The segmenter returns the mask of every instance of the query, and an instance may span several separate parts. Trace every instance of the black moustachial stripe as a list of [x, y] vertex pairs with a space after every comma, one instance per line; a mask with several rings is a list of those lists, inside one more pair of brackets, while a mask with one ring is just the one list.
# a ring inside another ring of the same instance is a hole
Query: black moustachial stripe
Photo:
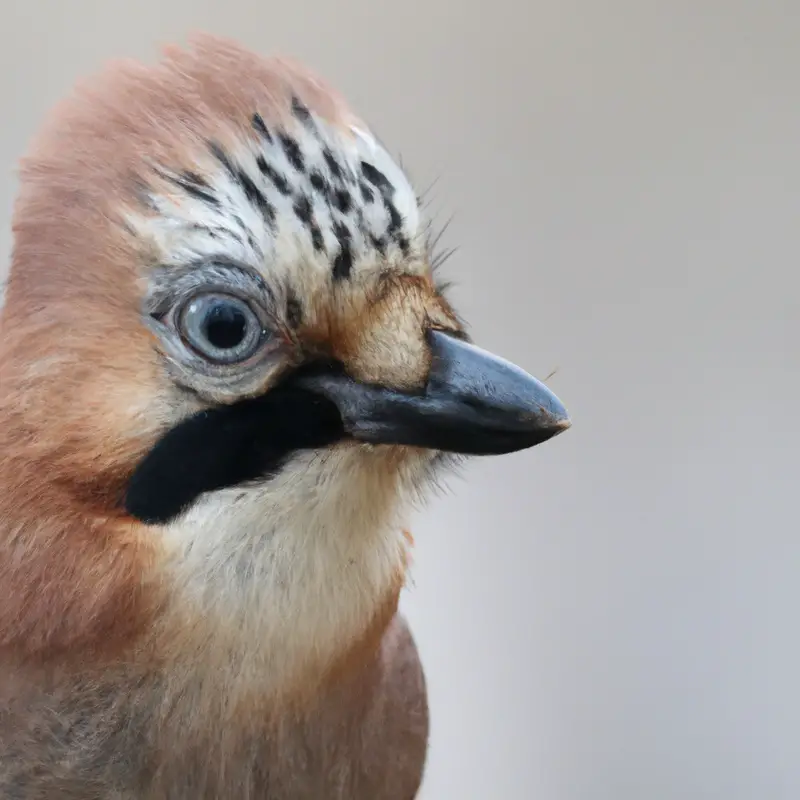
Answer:
[[274, 476], [293, 452], [328, 446], [344, 437], [341, 418], [335, 406], [328, 400], [297, 388], [279, 386], [261, 397], [200, 412], [180, 423], [163, 435], [136, 468], [128, 484], [124, 502], [126, 511], [147, 524], [166, 524], [183, 512], [204, 493]]

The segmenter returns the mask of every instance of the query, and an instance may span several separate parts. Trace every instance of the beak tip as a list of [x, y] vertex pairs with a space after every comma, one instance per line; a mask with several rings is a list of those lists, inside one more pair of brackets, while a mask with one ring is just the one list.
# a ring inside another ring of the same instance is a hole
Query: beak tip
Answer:
[[556, 437], [563, 433], [572, 427], [572, 419], [565, 413], [562, 415], [548, 415], [549, 419], [540, 419], [538, 429], [542, 438], [542, 442]]
[[572, 423], [571, 419], [567, 416], [554, 422], [554, 426], [555, 431], [554, 435], [558, 435], [568, 430], [572, 427]]
[[537, 379], [531, 378], [534, 388], [534, 402], [536, 409], [532, 417], [532, 421], [536, 420], [540, 426], [554, 430], [553, 436], [568, 429], [573, 425], [570, 416], [566, 408], [556, 394]]
[[562, 410], [561, 413], [555, 414], [552, 415], [552, 423], [554, 427], [565, 430], [572, 426], [572, 420], [566, 410]]

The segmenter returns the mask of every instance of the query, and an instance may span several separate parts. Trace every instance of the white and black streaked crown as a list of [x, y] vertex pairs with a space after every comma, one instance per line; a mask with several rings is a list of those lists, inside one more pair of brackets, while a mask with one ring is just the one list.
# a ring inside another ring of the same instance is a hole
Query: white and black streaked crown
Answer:
[[252, 113], [251, 130], [237, 137], [234, 145], [208, 141], [193, 170], [176, 170], [167, 165], [156, 165], [164, 189], [148, 191], [147, 201], [156, 214], [137, 221], [136, 228], [155, 238], [166, 262], [184, 263], [224, 252], [229, 256], [249, 264], [261, 264], [277, 278], [282, 270], [312, 269], [315, 274], [328, 273], [335, 282], [349, 278], [365, 265], [402, 263], [405, 270], [422, 269], [426, 243], [421, 224], [417, 197], [402, 169], [369, 131], [358, 127], [341, 128], [322, 119], [294, 97], [287, 123], [269, 126], [258, 112]]

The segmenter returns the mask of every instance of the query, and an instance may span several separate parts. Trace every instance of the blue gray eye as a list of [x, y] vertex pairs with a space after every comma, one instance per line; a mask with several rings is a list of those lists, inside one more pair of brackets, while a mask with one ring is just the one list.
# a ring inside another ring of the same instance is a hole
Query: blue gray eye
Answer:
[[179, 329], [184, 340], [202, 356], [217, 363], [232, 364], [245, 360], [255, 353], [264, 340], [266, 333], [258, 317], [246, 302], [234, 296], [215, 293], [209, 293], [196, 296], [187, 303], [179, 317]]

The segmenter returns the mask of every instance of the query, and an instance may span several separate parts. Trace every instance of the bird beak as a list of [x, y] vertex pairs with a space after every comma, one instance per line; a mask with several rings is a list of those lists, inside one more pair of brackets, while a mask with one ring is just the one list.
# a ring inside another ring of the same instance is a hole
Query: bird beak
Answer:
[[338, 408], [346, 433], [362, 442], [414, 446], [468, 455], [497, 455], [523, 450], [544, 442], [570, 427], [569, 417], [562, 403], [544, 384], [515, 365], [471, 344], [439, 331], [430, 331], [428, 335], [433, 358], [427, 384], [419, 393], [407, 393], [356, 381], [342, 373], [320, 372], [299, 378], [297, 382], [309, 390], [327, 397]]

